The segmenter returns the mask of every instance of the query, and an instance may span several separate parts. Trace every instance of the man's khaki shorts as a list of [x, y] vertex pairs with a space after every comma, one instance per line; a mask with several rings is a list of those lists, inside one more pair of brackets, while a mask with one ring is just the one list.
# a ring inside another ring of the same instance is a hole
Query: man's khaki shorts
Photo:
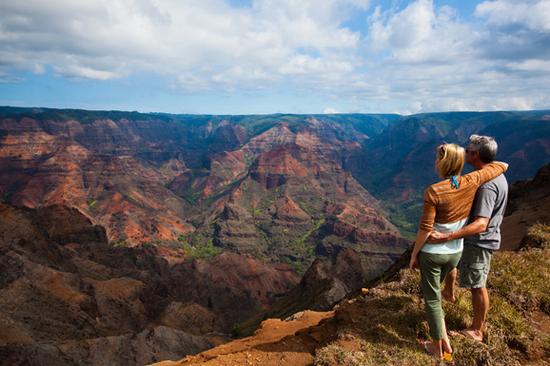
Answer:
[[459, 271], [459, 286], [463, 288], [486, 288], [487, 280], [490, 269], [490, 265], [493, 251], [489, 249], [482, 248], [474, 245], [469, 245], [465, 244], [458, 267]]

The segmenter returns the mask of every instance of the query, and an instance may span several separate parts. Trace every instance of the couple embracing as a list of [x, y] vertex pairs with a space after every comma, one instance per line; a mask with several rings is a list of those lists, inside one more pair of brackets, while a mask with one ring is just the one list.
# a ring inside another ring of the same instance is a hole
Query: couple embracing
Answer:
[[[474, 314], [472, 325], [467, 329], [461, 330], [464, 335], [478, 341], [483, 341], [483, 328], [489, 305], [489, 299], [486, 285], [492, 253], [500, 247], [500, 226], [507, 201], [508, 185], [503, 173], [507, 170], [508, 164], [494, 161], [497, 153], [497, 143], [492, 137], [472, 135], [466, 149], [454, 144], [443, 144], [437, 147], [436, 152], [435, 167], [442, 180], [430, 186], [425, 190], [423, 212], [411, 257], [409, 269], [420, 269], [422, 290], [430, 332], [431, 341], [421, 343], [426, 351], [439, 359], [452, 359], [452, 349], [447, 333], [442, 305], [442, 297], [454, 302], [454, 287], [458, 268], [459, 286], [471, 289]], [[468, 174], [461, 175], [465, 161], [474, 167], [474, 171]], [[441, 285], [445, 280], [445, 289], [441, 291]]]

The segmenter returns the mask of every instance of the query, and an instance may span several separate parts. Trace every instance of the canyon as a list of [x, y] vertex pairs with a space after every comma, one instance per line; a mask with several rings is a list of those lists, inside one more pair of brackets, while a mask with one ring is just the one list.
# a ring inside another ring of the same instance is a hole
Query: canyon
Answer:
[[539, 171], [534, 181], [526, 181], [550, 160], [550, 111], [437, 113], [407, 116], [375, 114], [325, 115], [270, 115], [226, 116], [0, 107], [0, 296], [1, 322], [0, 358], [12, 364], [42, 364], [139, 365], [198, 353], [237, 337], [249, 335], [268, 317], [285, 318], [303, 310], [327, 311], [365, 286], [393, 276], [403, 262], [418, 220], [423, 188], [438, 179], [432, 168], [434, 148], [443, 141], [465, 144], [471, 133], [494, 135], [500, 145], [499, 159], [509, 163], [508, 182], [522, 181], [511, 187], [511, 201], [504, 234], [507, 248], [517, 248], [534, 222], [547, 220], [548, 167]]

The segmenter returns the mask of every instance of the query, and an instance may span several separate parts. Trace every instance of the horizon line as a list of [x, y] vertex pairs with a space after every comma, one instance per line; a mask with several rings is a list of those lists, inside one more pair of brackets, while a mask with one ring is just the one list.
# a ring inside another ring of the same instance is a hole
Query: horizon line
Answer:
[[230, 116], [234, 117], [249, 116], [270, 116], [275, 115], [298, 116], [334, 116], [357, 115], [393, 115], [403, 117], [407, 117], [419, 115], [432, 114], [459, 113], [517, 113], [540, 112], [550, 112], [550, 107], [541, 109], [529, 109], [477, 110], [458, 110], [436, 111], [422, 112], [406, 114], [395, 112], [360, 112], [312, 113], [297, 113], [277, 112], [255, 113], [218, 114], [204, 113], [183, 113], [152, 111], [146, 111], [118, 109], [92, 109], [68, 107], [54, 107], [30, 106], [0, 105], [0, 109], [10, 108], [15, 109], [40, 110], [73, 111], [104, 112], [133, 113], [149, 115], [163, 115], [186, 116]]

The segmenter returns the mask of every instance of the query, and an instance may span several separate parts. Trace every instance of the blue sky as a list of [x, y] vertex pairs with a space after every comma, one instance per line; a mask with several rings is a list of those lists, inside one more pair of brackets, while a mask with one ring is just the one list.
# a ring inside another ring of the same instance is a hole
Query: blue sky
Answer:
[[348, 0], [54, 0], [0, 2], [0, 105], [98, 109], [112, 109], [182, 113], [235, 114], [266, 113], [410, 113], [456, 110], [513, 110], [550, 108], [550, 0], [515, 1], [511, 0], [471, 1], [447, 0], [386, 1]]

